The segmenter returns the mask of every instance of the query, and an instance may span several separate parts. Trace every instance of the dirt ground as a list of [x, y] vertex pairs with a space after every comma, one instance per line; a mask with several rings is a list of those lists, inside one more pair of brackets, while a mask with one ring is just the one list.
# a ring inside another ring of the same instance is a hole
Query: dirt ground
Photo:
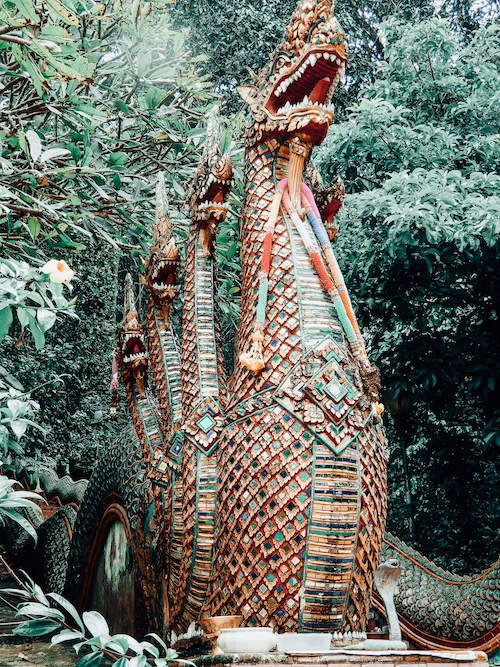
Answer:
[[60, 645], [53, 645], [43, 642], [38, 642], [34, 643], [6, 644], [0, 645], [0, 667], [30, 667], [33, 665], [47, 667], [74, 667], [76, 662], [74, 649], [70, 649]]

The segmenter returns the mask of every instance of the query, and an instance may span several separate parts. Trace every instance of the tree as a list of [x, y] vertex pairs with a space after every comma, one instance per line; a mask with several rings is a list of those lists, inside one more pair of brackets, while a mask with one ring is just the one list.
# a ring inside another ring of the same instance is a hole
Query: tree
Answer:
[[4, 253], [35, 271], [49, 258], [63, 257], [77, 269], [74, 294], [81, 323], [56, 330], [43, 350], [34, 351], [31, 326], [17, 317], [11, 324], [4, 303], [0, 304], [0, 329], [10, 331], [5, 373], [18, 376], [26, 387], [41, 384], [41, 380], [64, 377], [67, 392], [51, 382], [36, 393], [42, 409], [40, 419], [49, 429], [44, 443], [35, 431], [29, 432], [28, 448], [61, 462], [88, 460], [83, 466], [90, 469], [97, 444], [107, 435], [104, 416], [107, 406], [110, 356], [114, 345], [116, 265], [122, 254], [128, 263], [135, 262], [149, 241], [149, 228], [154, 216], [154, 188], [156, 172], [168, 169], [173, 220], [182, 236], [186, 224], [181, 212], [185, 196], [184, 183], [194, 171], [204, 130], [205, 115], [214, 100], [208, 80], [197, 73], [197, 59], [187, 54], [182, 33], [171, 30], [163, 2], [123, 4], [111, 0], [102, 3], [68, 0], [48, 4], [31, 0], [7, 0], [0, 9], [0, 71], [3, 77], [0, 92], [0, 239]]
[[[297, 4], [297, 0], [252, 0], [252, 2], [226, 3], [219, 0], [176, 0], [171, 9], [176, 25], [190, 28], [190, 45], [195, 54], [205, 54], [209, 57], [203, 64], [204, 71], [216, 82], [217, 89], [225, 95], [228, 109], [233, 111], [242, 108], [241, 100], [236, 93], [236, 86], [247, 82], [250, 77], [249, 69], [255, 73], [260, 69], [279, 42], [291, 15]], [[379, 24], [384, 18], [396, 14], [408, 20], [419, 20], [433, 11], [433, 4], [427, 0], [382, 0], [360, 3], [356, 0], [347, 0], [335, 6], [335, 14], [346, 33], [350, 50], [350, 63], [347, 78], [347, 86], [336, 93], [337, 115], [343, 118], [346, 107], [356, 99], [364, 85], [371, 81], [384, 51], [378, 33]]]
[[480, 27], [465, 47], [442, 19], [432, 19], [413, 26], [395, 19], [384, 25], [385, 61], [376, 80], [359, 103], [352, 107], [348, 121], [335, 126], [318, 156], [322, 171], [329, 176], [341, 174], [350, 193], [346, 198], [338, 250], [375, 361], [381, 369], [390, 421], [392, 452], [389, 527], [411, 540], [429, 556], [441, 558], [444, 565], [476, 570], [494, 558], [495, 524], [499, 517], [495, 465], [499, 418], [494, 402], [499, 356], [495, 304], [498, 284], [499, 176], [494, 171], [499, 161], [495, 119], [500, 89], [497, 65], [499, 49], [499, 24], [493, 23]]

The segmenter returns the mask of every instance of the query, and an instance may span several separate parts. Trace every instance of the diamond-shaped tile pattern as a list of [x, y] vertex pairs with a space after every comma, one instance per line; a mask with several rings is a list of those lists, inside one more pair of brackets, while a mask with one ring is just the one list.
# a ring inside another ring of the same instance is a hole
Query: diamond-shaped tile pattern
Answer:
[[217, 443], [217, 439], [220, 433], [220, 428], [224, 419], [219, 406], [211, 397], [207, 397], [200, 403], [186, 420], [184, 424], [185, 433], [190, 437], [203, 454], [211, 454]]
[[[268, 383], [278, 385], [291, 364], [300, 357], [302, 350], [300, 335], [299, 312], [290, 238], [282, 217], [276, 225], [273, 237], [272, 264], [269, 276], [269, 292], [264, 335], [264, 359], [267, 367], [256, 376], [237, 362], [232, 386], [237, 389], [240, 398], [260, 390]], [[245, 296], [242, 302], [238, 339], [240, 348], [236, 356], [248, 347], [254, 325], [258, 290], [258, 279], [264, 234], [263, 227], [268, 218], [270, 205], [274, 194], [272, 167], [272, 157], [266, 144], [249, 149], [246, 165], [246, 175], [250, 183], [243, 215], [244, 225], [242, 232], [242, 292]]]
[[224, 404], [226, 381], [221, 349], [219, 325], [216, 318], [215, 295], [215, 269], [212, 258], [203, 257], [196, 250], [197, 234], [195, 226], [192, 225], [186, 260], [185, 270], [183, 318], [182, 325], [183, 335], [181, 355], [182, 398], [184, 420], [202, 399], [210, 396], [217, 402]]
[[[176, 631], [185, 630], [190, 621], [200, 615], [242, 614], [247, 625], [271, 625], [280, 631], [345, 629], [364, 630], [373, 573], [379, 555], [385, 512], [385, 471], [384, 434], [376, 424], [333, 307], [290, 220], [283, 213], [277, 223], [274, 238], [264, 341], [265, 370], [255, 376], [237, 363], [229, 391], [231, 404], [214, 392], [216, 375], [222, 376], [220, 353], [213, 345], [218, 335], [214, 316], [214, 275], [210, 260], [195, 256], [196, 233], [191, 229], [185, 275], [182, 359], [182, 426], [185, 433], [180, 472], [170, 471], [173, 482], [169, 524], [168, 579], [170, 623]], [[248, 186], [243, 219], [243, 293], [239, 345], [246, 350], [254, 323], [262, 240], [280, 166], [274, 171], [271, 147], [263, 143], [248, 150], [245, 163]], [[173, 439], [166, 445], [175, 456], [180, 442]]]
[[361, 500], [356, 558], [346, 615], [346, 625], [353, 630], [361, 630], [366, 627], [368, 607], [367, 600], [370, 599], [373, 586], [373, 573], [379, 562], [385, 528], [385, 521], [387, 505], [387, 458], [386, 439], [383, 426], [370, 422], [365, 428], [363, 437], [360, 441], [361, 481]]
[[307, 531], [311, 487], [312, 453], [311, 435], [298, 420], [294, 419], [282, 408], [277, 405], [260, 413], [252, 415], [230, 426], [225, 430], [218, 452], [217, 542], [210, 598], [206, 609], [211, 615], [240, 614], [244, 615], [244, 625], [271, 625], [280, 630], [297, 630], [300, 600], [299, 596]]

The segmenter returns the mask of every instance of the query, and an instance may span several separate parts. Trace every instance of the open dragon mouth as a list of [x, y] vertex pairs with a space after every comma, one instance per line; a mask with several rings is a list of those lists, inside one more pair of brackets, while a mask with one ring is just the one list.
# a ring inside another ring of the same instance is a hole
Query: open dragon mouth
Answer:
[[212, 216], [218, 223], [225, 218], [229, 207], [229, 203], [224, 201], [228, 189], [230, 185], [230, 181], [218, 179], [211, 175], [208, 180], [209, 181], [202, 191], [201, 201], [196, 205], [196, 216], [199, 221], [207, 220]]
[[268, 112], [275, 116], [289, 115], [298, 112], [325, 111], [333, 116], [333, 109], [330, 104], [331, 97], [345, 69], [345, 58], [330, 50], [321, 49], [309, 52], [294, 69], [277, 81], [265, 105]]
[[131, 363], [138, 360], [147, 361], [148, 355], [146, 351], [144, 340], [142, 333], [124, 333], [124, 341], [122, 345], [122, 353], [123, 363]]
[[160, 291], [173, 289], [177, 288], [178, 258], [173, 259], [164, 259], [159, 261], [153, 270], [150, 281], [153, 288]]

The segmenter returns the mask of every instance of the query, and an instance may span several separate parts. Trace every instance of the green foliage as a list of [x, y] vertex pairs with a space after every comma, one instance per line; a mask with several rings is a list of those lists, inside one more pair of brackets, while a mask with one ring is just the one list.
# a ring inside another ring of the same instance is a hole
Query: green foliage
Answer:
[[[191, 27], [190, 46], [196, 54], [207, 54], [208, 58], [203, 64], [204, 69], [217, 84], [218, 89], [225, 95], [228, 106], [232, 111], [243, 107], [236, 93], [236, 86], [249, 81], [249, 69], [255, 73], [266, 63], [269, 54], [274, 51], [297, 4], [297, 0], [254, 0], [250, 2], [230, 3], [214, 2], [210, 0], [177, 0], [171, 9], [177, 25]], [[345, 107], [355, 99], [364, 85], [372, 80], [377, 64], [383, 53], [383, 48], [378, 33], [378, 24], [385, 18], [394, 14], [416, 20], [432, 12], [432, 3], [427, 0], [414, 0], [410, 2], [399, 0], [378, 0], [361, 3], [357, 0], [347, 0], [335, 6], [335, 14], [346, 33], [350, 49], [350, 63], [346, 88], [336, 93], [336, 101], [339, 106], [338, 115], [343, 116]]]
[[[89, 474], [98, 450], [109, 436], [107, 419], [109, 370], [115, 334], [117, 265], [122, 252], [128, 268], [148, 245], [154, 212], [154, 181], [159, 169], [167, 169], [173, 221], [181, 238], [185, 236], [186, 218], [178, 213], [185, 199], [185, 183], [193, 174], [201, 146], [206, 113], [215, 98], [208, 81], [197, 73], [197, 60], [185, 51], [183, 34], [170, 28], [164, 2], [124, 4], [112, 0], [102, 3], [74, 0], [46, 3], [12, 0], [1, 7], [0, 71], [4, 82], [0, 94], [0, 240], [12, 258], [25, 262], [12, 290], [6, 294], [10, 310], [0, 310], [2, 337], [9, 330], [4, 364], [8, 373], [27, 387], [40, 386], [37, 395], [44, 432], [28, 431], [26, 445], [29, 454], [65, 468], [69, 462], [81, 474]], [[66, 258], [79, 275], [74, 292], [79, 319], [49, 333], [43, 350], [44, 336], [55, 313], [37, 298], [62, 299], [61, 286], [30, 279], [28, 275], [41, 277], [39, 266], [53, 256]], [[19, 337], [21, 324], [32, 335]]]
[[495, 301], [499, 288], [497, 267], [500, 220], [499, 176], [494, 172], [499, 156], [496, 115], [500, 91], [497, 63], [500, 47], [498, 23], [479, 28], [467, 44], [462, 46], [443, 20], [433, 19], [414, 26], [394, 20], [385, 25], [386, 61], [364, 98], [351, 109], [349, 120], [334, 127], [317, 157], [322, 169], [329, 176], [341, 174], [349, 191], [341, 218], [339, 254], [375, 362], [380, 366], [384, 385], [384, 400], [392, 416], [389, 430], [392, 442], [391, 488], [389, 526], [433, 557], [442, 557], [444, 565], [477, 570], [494, 558], [494, 533], [499, 514], [494, 490], [494, 464], [498, 422], [494, 399], [499, 358]]
[[[58, 315], [63, 314], [73, 315], [74, 300], [70, 302], [64, 296], [62, 283], [53, 281], [66, 277], [64, 273], [57, 272], [51, 275], [43, 272], [52, 270], [50, 264], [38, 269], [30, 267], [26, 262], [11, 260], [0, 260], [0, 342], [7, 336], [10, 330], [18, 333], [17, 345], [23, 342], [26, 332], [30, 332], [36, 349], [41, 350], [45, 343], [45, 335], [55, 323]], [[2, 366], [0, 370], [2, 377], [0, 381], [0, 449], [4, 457], [10, 452], [20, 453], [22, 449], [19, 442], [25, 435], [28, 427], [32, 427], [42, 433], [46, 432], [34, 419], [40, 405], [31, 399], [30, 392], [25, 392], [22, 385], [16, 377]], [[40, 379], [41, 386], [47, 383]]]
[[37, 534], [31, 523], [27, 520], [23, 514], [24, 510], [28, 509], [39, 515], [41, 512], [39, 507], [33, 500], [41, 501], [41, 497], [37, 493], [21, 490], [14, 490], [14, 486], [18, 484], [15, 480], [11, 480], [0, 473], [0, 526], [4, 526], [7, 519], [8, 520], [15, 522], [32, 537], [35, 543], [37, 542]]
[[147, 639], [140, 641], [126, 634], [111, 635], [106, 619], [98, 611], [87, 611], [80, 615], [73, 604], [61, 595], [54, 593], [45, 594], [41, 588], [25, 574], [25, 582], [16, 577], [19, 589], [3, 589], [0, 593], [22, 599], [17, 608], [17, 616], [25, 617], [29, 619], [19, 623], [14, 630], [14, 634], [24, 637], [39, 637], [51, 634], [51, 644], [70, 642], [79, 657], [75, 667], [99, 665], [105, 660], [114, 667], [143, 667], [150, 665], [165, 667], [173, 661], [191, 666], [194, 664], [178, 658], [177, 652], [168, 647], [160, 637], [153, 633], [147, 635]]
[[139, 250], [147, 240], [146, 223], [151, 214], [152, 189], [150, 177], [160, 169], [176, 167], [172, 180], [174, 199], [184, 196], [182, 181], [193, 166], [202, 130], [198, 126], [213, 97], [206, 82], [197, 75], [194, 62], [184, 52], [182, 34], [170, 30], [164, 11], [154, 5], [133, 4], [119, 10], [119, 5], [111, 0], [107, 3], [57, 3], [48, 13], [32, 2], [6, 3], [1, 18], [10, 30], [2, 35], [5, 56], [0, 68], [5, 84], [0, 93], [5, 105], [0, 112], [0, 135], [2, 162], [0, 181], [1, 204], [5, 216], [2, 236], [14, 251], [29, 256], [57, 251], [81, 250], [92, 234], [117, 246]]
[[4, 259], [0, 261], [0, 342], [4, 339], [13, 323], [15, 314], [21, 329], [21, 336], [27, 330], [32, 336], [37, 349], [41, 349], [45, 343], [45, 333], [55, 324], [58, 314], [64, 313], [75, 316], [73, 311], [75, 300], [68, 302], [63, 293], [63, 284], [52, 280], [49, 275], [44, 273], [44, 267], [37, 269], [32, 268], [25, 262], [18, 262]]
[[117, 253], [108, 243], [90, 243], [87, 252], [75, 257], [74, 266], [78, 279], [73, 284], [79, 318], [59, 323], [47, 334], [47, 344], [37, 352], [29, 339], [22, 347], [16, 346], [14, 336], [6, 340], [4, 365], [25, 387], [33, 387], [32, 392], [41, 407], [38, 422], [45, 432], [28, 431], [24, 443], [26, 454], [62, 471], [66, 470], [68, 463], [76, 476], [86, 476], [94, 463], [99, 449], [111, 435], [107, 417], [112, 353], [115, 341], [116, 275]]

